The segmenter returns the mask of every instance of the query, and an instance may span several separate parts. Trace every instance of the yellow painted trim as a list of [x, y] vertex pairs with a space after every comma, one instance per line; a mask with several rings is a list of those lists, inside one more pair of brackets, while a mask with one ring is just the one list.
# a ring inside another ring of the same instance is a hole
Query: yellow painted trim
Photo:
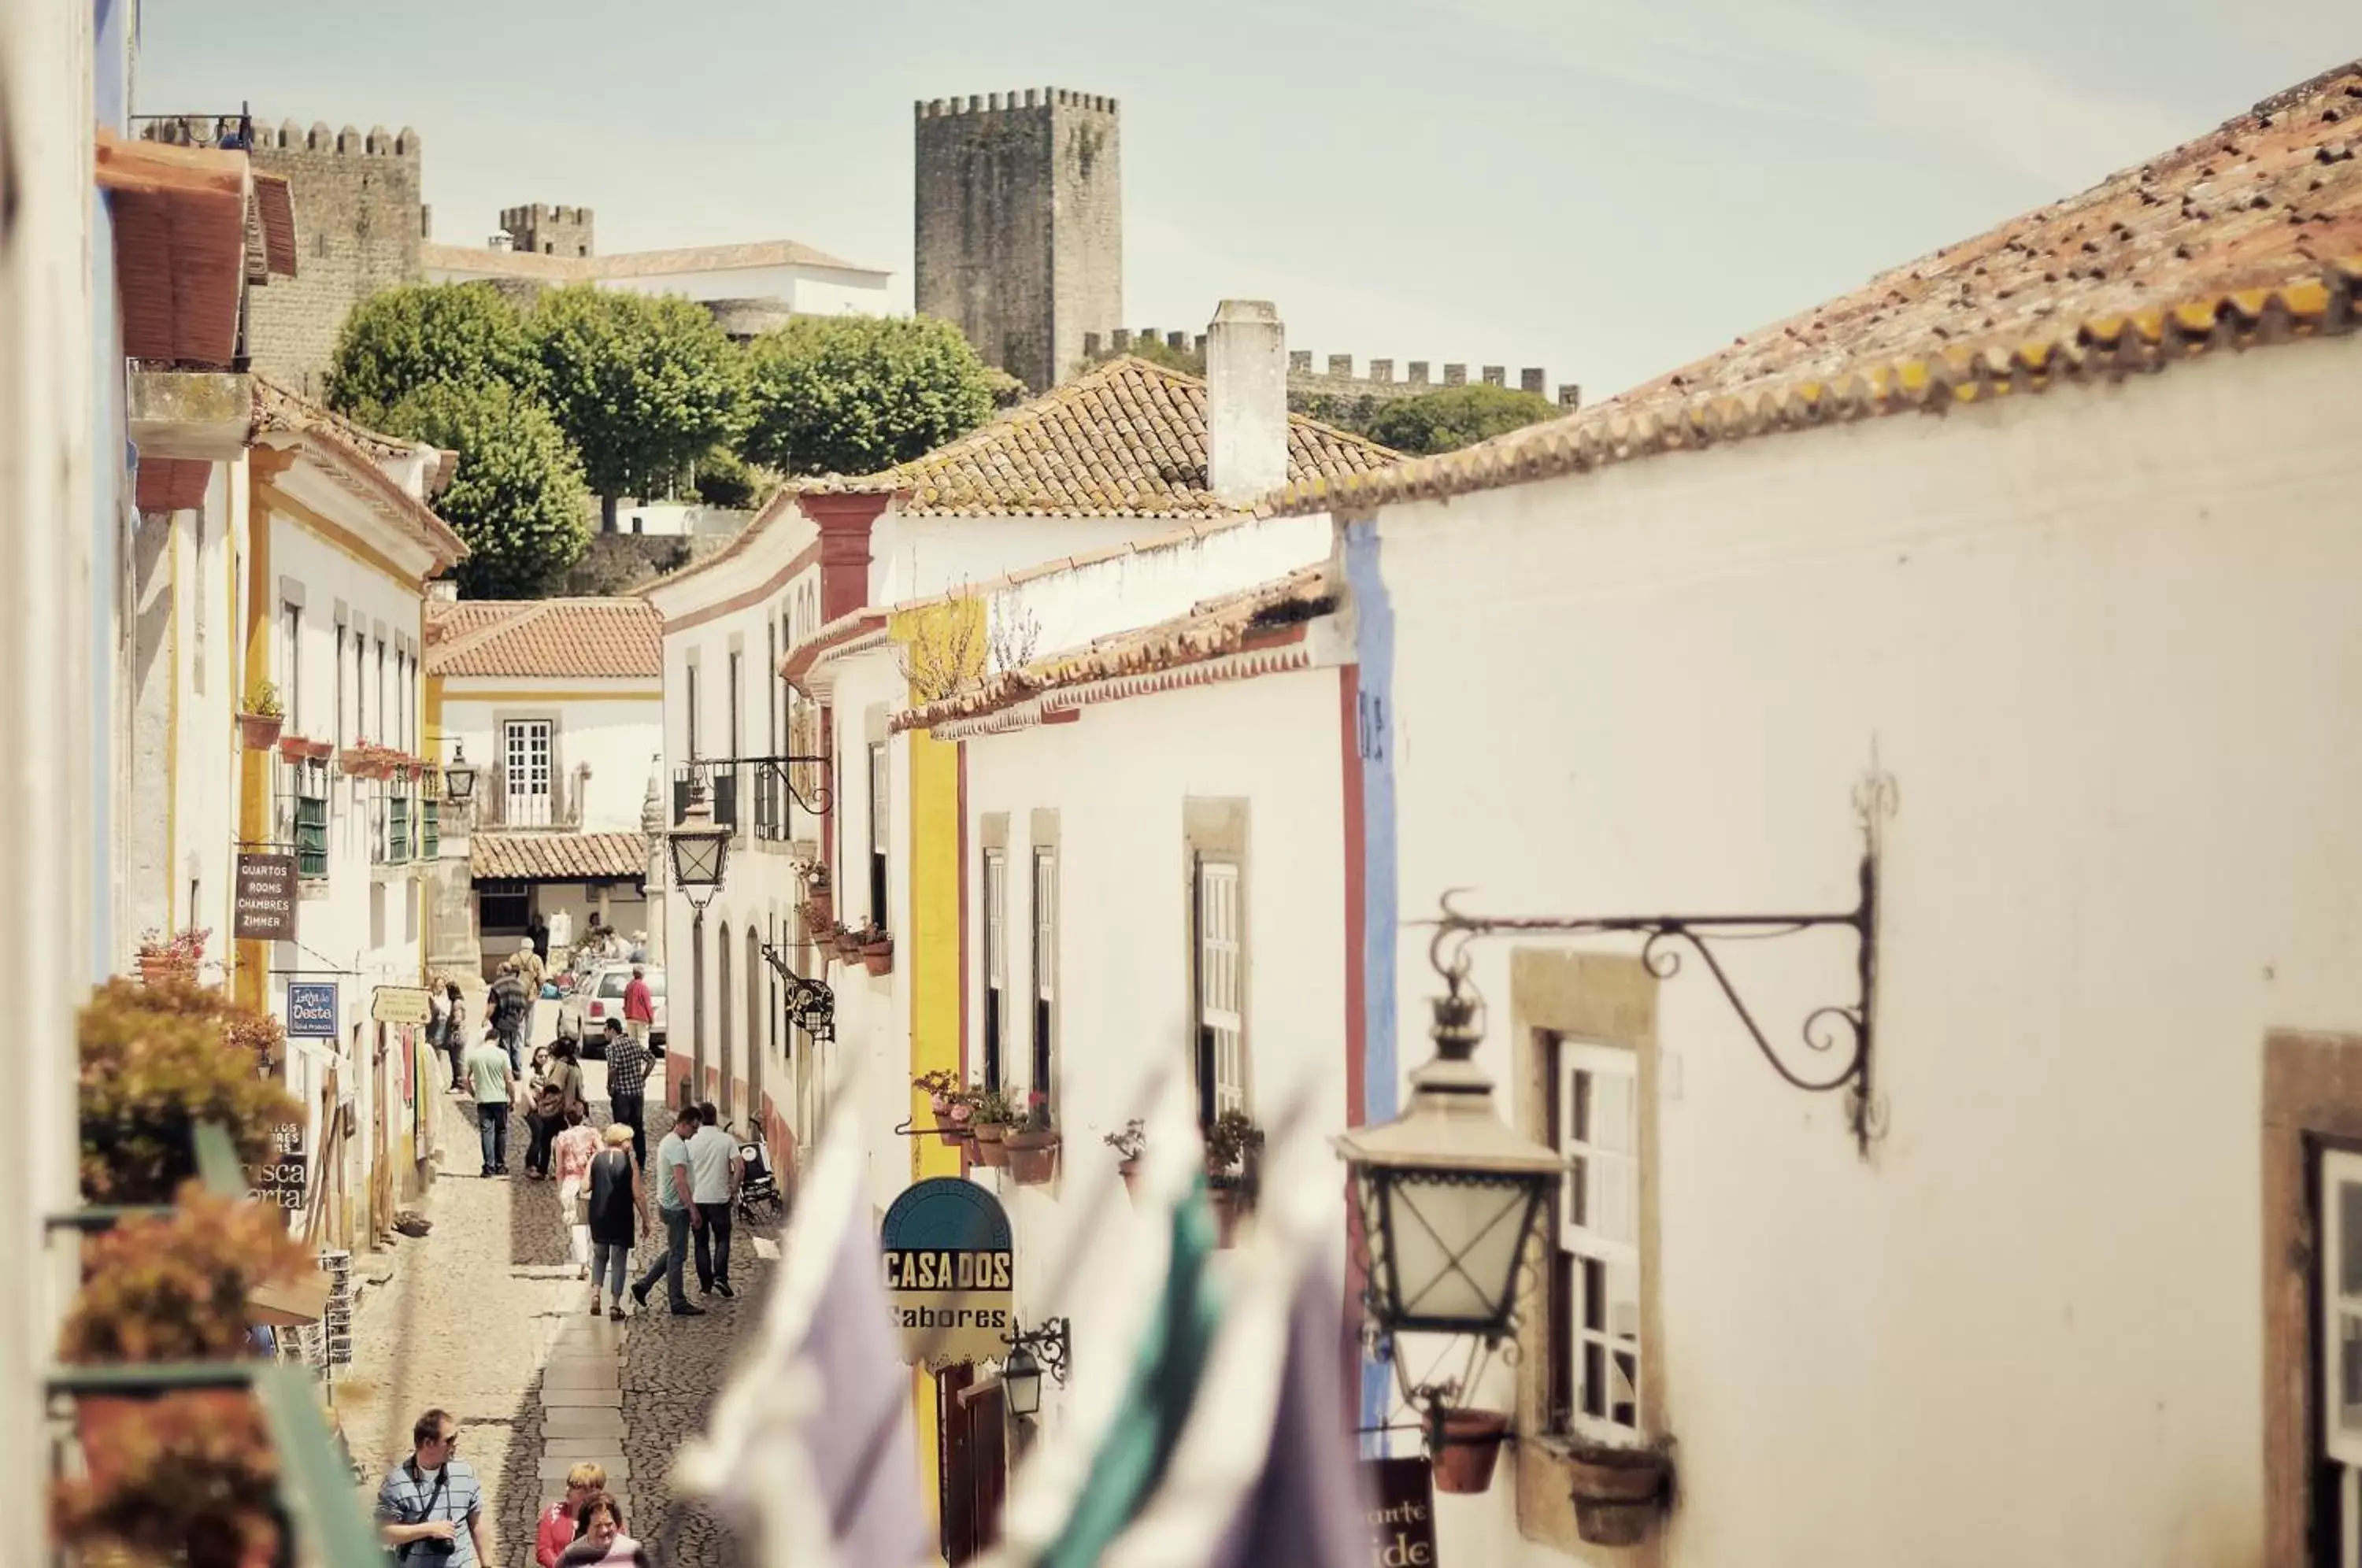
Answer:
[[[248, 598], [244, 666], [237, 689], [242, 697], [269, 671], [270, 613], [275, 602], [270, 567], [271, 491], [258, 453], [250, 455], [248, 500]], [[270, 754], [240, 748], [239, 839], [256, 844], [268, 837], [270, 812]], [[257, 1010], [268, 1010], [268, 944], [258, 941], [237, 942], [233, 995], [239, 1003]]]
[[[631, 690], [602, 690], [567, 689], [546, 690], [446, 690], [446, 701], [452, 703], [471, 702], [527, 703], [581, 701], [645, 701], [661, 704], [663, 696], [660, 685], [657, 690], [646, 691]], [[448, 681], [457, 678], [440, 676], [428, 678], [439, 681]]]
[[287, 516], [343, 554], [387, 577], [398, 587], [411, 592], [423, 592], [424, 578], [418, 574], [406, 572], [390, 558], [351, 532], [283, 493], [267, 481], [259, 488], [267, 496], [269, 510]]

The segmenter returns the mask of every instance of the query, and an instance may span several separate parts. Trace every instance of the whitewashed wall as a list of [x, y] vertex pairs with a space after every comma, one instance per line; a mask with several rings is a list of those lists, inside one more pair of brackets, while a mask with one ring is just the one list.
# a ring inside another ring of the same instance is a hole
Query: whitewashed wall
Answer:
[[[1857, 847], [1848, 794], [1874, 753], [1900, 787], [1888, 835], [1876, 1064], [1890, 1125], [1869, 1164], [1855, 1156], [1839, 1104], [1780, 1084], [1694, 963], [1661, 994], [1663, 1377], [1682, 1477], [1666, 1564], [2250, 1563], [2261, 1529], [2259, 1050], [2269, 1026], [2362, 1029], [2362, 629], [2350, 602], [2362, 566], [2352, 411], [2362, 395], [2362, 341], [2212, 356], [2155, 378], [1749, 442], [1380, 514], [1381, 562], [1396, 626], [1394, 705], [1403, 918], [1426, 916], [1448, 887], [1478, 911], [1582, 913], [1847, 908]], [[1853, 997], [1848, 944], [1760, 944], [1738, 964], [1748, 1001], [1786, 1048], [1806, 1010]], [[1443, 1512], [1445, 1562], [1565, 1561], [1518, 1540], [1503, 1483]], [[1476, 971], [1496, 1018], [1485, 1055], [1506, 1076], [1507, 944], [1492, 944]], [[1408, 1031], [1434, 989], [1420, 933], [1401, 933], [1398, 1002]]]
[[[555, 757], [568, 800], [581, 781], [578, 768], [590, 765], [580, 830], [592, 833], [638, 833], [649, 774], [660, 765], [663, 746], [661, 687], [657, 681], [485, 678], [445, 679], [442, 728], [445, 738], [461, 743], [469, 760], [486, 769], [503, 762], [504, 720], [550, 717], [556, 723]], [[495, 782], [487, 771], [478, 788], [489, 791]], [[470, 693], [498, 693], [489, 701]]]
[[1122, 518], [905, 516], [890, 509], [873, 526], [870, 603], [879, 605], [896, 604], [981, 585], [1010, 572], [1078, 554], [1093, 553], [1120, 545], [1133, 537], [1164, 531], [1167, 525]]
[[[1190, 1072], [1190, 913], [1183, 808], [1189, 798], [1246, 801], [1246, 1027], [1251, 1110], [1260, 1121], [1275, 1116], [1293, 1084], [1313, 1083], [1313, 1122], [1323, 1138], [1345, 1128], [1346, 998], [1344, 840], [1340, 822], [1340, 671], [1326, 668], [1130, 699], [1083, 709], [1080, 720], [967, 741], [967, 778], [969, 1064], [980, 1065], [983, 977], [981, 818], [1007, 814], [1008, 972], [1014, 999], [1026, 1004], [1034, 950], [1031, 904], [1032, 812], [1057, 812], [1056, 1117], [1063, 1134], [1060, 1174], [1052, 1187], [1016, 1187], [1003, 1172], [977, 1168], [974, 1178], [999, 1187], [1018, 1234], [1018, 1310], [1025, 1322], [1072, 1313], [1076, 1346], [1106, 1339], [1089, 1317], [1091, 1271], [1061, 1281], [1051, 1276], [1119, 1161], [1102, 1139], [1143, 1111], [1144, 1088], [1162, 1066]], [[1003, 1056], [1009, 1079], [1032, 1088], [1031, 1003], [1013, 1008]], [[1121, 1194], [1107, 1208], [1111, 1236], [1133, 1221]], [[1344, 1209], [1334, 1234], [1341, 1268]]]
[[667, 272], [597, 279], [601, 288], [652, 295], [680, 295], [693, 300], [758, 299], [781, 301], [794, 313], [810, 315], [886, 314], [890, 273], [822, 268], [792, 264], [769, 267], [724, 269], [696, 272]]

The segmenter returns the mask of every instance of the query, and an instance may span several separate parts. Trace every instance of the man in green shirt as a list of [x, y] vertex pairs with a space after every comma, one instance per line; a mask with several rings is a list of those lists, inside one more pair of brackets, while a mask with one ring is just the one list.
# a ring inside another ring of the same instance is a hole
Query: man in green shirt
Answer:
[[519, 1081], [508, 1052], [495, 1033], [489, 1030], [466, 1058], [476, 1105], [483, 1165], [482, 1176], [505, 1176], [509, 1119]]
[[650, 1291], [660, 1276], [668, 1281], [670, 1310], [676, 1316], [701, 1316], [705, 1310], [688, 1302], [683, 1276], [691, 1231], [704, 1223], [694, 1200], [689, 1141], [703, 1124], [698, 1111], [686, 1104], [676, 1110], [674, 1131], [659, 1143], [655, 1179], [659, 1213], [668, 1232], [668, 1248], [632, 1288], [635, 1302], [645, 1310]]

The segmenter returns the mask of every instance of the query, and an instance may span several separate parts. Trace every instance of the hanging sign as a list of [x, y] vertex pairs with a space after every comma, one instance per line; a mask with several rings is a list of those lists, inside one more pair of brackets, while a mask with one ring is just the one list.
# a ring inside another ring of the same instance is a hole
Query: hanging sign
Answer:
[[266, 1206], [292, 1209], [303, 1208], [306, 1187], [306, 1153], [304, 1147], [304, 1129], [300, 1124], [287, 1123], [279, 1126], [274, 1132], [273, 1163], [248, 1168], [252, 1186], [248, 1195]]
[[1429, 1459], [1416, 1456], [1363, 1461], [1366, 1517], [1371, 1534], [1372, 1568], [1433, 1568], [1437, 1562], [1432, 1493], [1432, 1470]]
[[337, 988], [335, 983], [291, 982], [287, 988], [287, 1032], [291, 1037], [334, 1040], [337, 1038]]
[[371, 1005], [371, 1019], [373, 1022], [403, 1025], [424, 1025], [431, 1020], [430, 992], [421, 988], [381, 986], [374, 989]]
[[920, 1181], [900, 1193], [885, 1216], [881, 1234], [887, 1290], [900, 1331], [905, 1360], [933, 1369], [999, 1358], [1009, 1352], [1005, 1337], [1013, 1325], [1013, 1254], [1010, 1221], [997, 1198], [983, 1187], [957, 1177], [940, 1177]]
[[234, 892], [233, 939], [293, 942], [297, 937], [297, 867], [295, 856], [284, 854], [241, 853], [237, 856]]

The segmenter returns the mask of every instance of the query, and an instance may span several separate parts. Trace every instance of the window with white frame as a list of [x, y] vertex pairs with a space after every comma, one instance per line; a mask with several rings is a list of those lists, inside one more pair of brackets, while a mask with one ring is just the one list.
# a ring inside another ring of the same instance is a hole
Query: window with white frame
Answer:
[[285, 729], [292, 734], [302, 734], [304, 719], [301, 681], [301, 646], [303, 607], [290, 601], [281, 604], [279, 684], [281, 688]]
[[1242, 1000], [1242, 949], [1240, 922], [1241, 867], [1235, 861], [1199, 855], [1195, 861], [1196, 997], [1201, 1112], [1209, 1123], [1227, 1111], [1247, 1108]]
[[1043, 845], [1033, 850], [1032, 887], [1032, 1089], [1046, 1097], [1054, 1095], [1054, 982], [1056, 951], [1056, 851]]
[[1000, 848], [987, 848], [983, 853], [983, 899], [985, 991], [982, 1043], [982, 1070], [986, 1088], [999, 1089], [1003, 1084], [1005, 1034], [1008, 1019], [1007, 999], [1006, 855]]
[[391, 744], [392, 737], [389, 732], [386, 655], [387, 646], [383, 637], [375, 639], [375, 707], [377, 714], [377, 733], [369, 737], [381, 745]]
[[1643, 1264], [1640, 1242], [1641, 1152], [1638, 1058], [1628, 1049], [1561, 1040], [1555, 1043], [1552, 1134], [1568, 1165], [1556, 1204], [1558, 1231], [1551, 1297], [1558, 1320], [1551, 1324], [1549, 1411], [1554, 1429], [1606, 1435], [1639, 1435], [1644, 1348], [1640, 1337]]
[[331, 740], [339, 749], [348, 744], [347, 687], [346, 676], [347, 661], [348, 626], [340, 620], [335, 627], [335, 726]]
[[881, 929], [887, 926], [889, 817], [889, 794], [887, 745], [875, 742], [868, 746], [870, 841], [868, 863], [869, 919]]
[[554, 724], [550, 720], [507, 721], [503, 726], [504, 824], [511, 826], [549, 826], [552, 820]]

